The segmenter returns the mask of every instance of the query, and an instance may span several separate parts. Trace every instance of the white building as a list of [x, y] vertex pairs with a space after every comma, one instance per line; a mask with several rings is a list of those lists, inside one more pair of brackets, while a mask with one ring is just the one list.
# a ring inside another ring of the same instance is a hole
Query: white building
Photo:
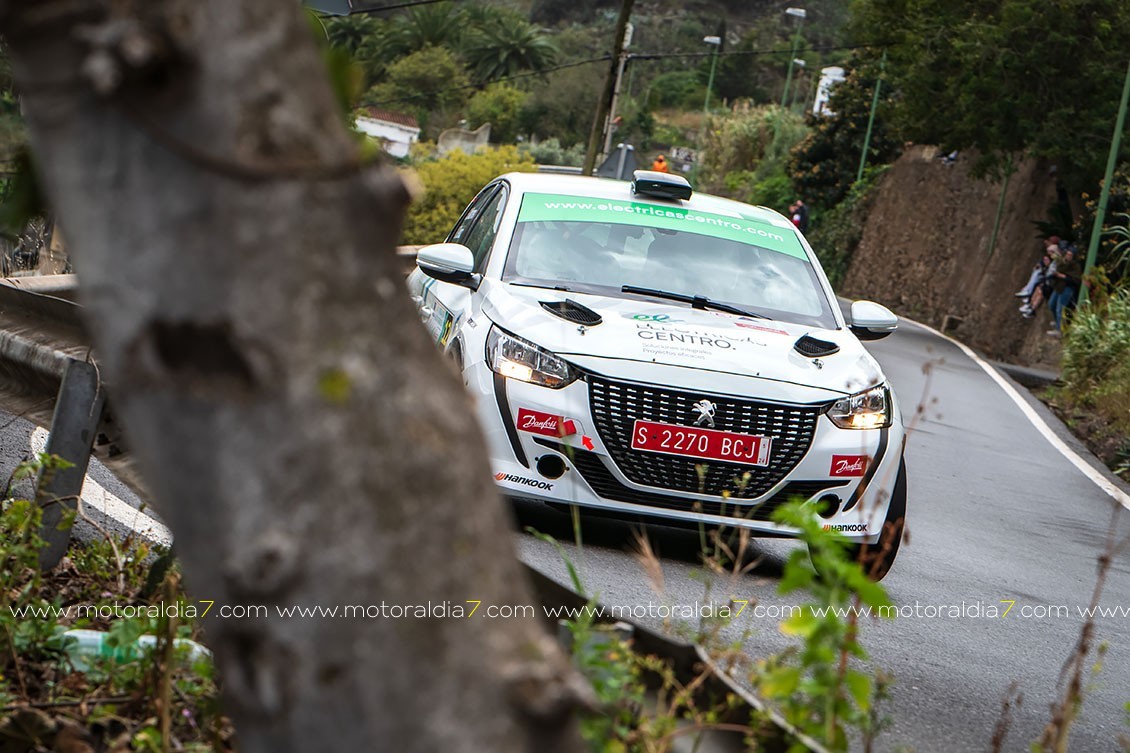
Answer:
[[372, 107], [365, 107], [355, 117], [355, 126], [357, 130], [380, 141], [385, 151], [397, 158], [407, 157], [411, 145], [419, 140], [420, 131], [416, 118], [410, 115], [382, 110]]
[[821, 76], [813, 106], [812, 112], [814, 116], [831, 115], [835, 114], [827, 107], [834, 85], [845, 80], [845, 70], [838, 66], [821, 68]]

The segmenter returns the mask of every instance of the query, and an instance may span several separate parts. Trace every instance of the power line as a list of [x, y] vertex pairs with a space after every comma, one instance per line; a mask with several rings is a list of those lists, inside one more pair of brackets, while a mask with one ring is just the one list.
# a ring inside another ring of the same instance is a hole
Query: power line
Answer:
[[[686, 58], [709, 57], [715, 54], [711, 51], [701, 52], [644, 53], [629, 53], [629, 59], [640, 60], [646, 60], [672, 58]], [[722, 51], [717, 53], [718, 57], [731, 56], [750, 56], [780, 54], [788, 54], [792, 52], [791, 48], [787, 49], [761, 50], [740, 50]], [[880, 47], [876, 45], [852, 45], [846, 46], [812, 47], [798, 50], [798, 54], [809, 52], [825, 52], [860, 49], [868, 49]]]
[[356, 9], [350, 12], [349, 16], [378, 13], [394, 10], [424, 5], [435, 4], [445, 2], [458, 2], [461, 0], [412, 0], [409, 2], [404, 2], [396, 4], [377, 7]]

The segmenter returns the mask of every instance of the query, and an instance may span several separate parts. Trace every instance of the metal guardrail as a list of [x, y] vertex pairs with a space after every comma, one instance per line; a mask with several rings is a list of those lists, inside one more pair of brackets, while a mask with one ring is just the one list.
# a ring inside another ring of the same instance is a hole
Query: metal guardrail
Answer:
[[40, 566], [48, 570], [62, 558], [70, 538], [70, 530], [57, 530], [66, 509], [76, 509], [91, 454], [97, 455], [119, 478], [140, 492], [143, 485], [131, 468], [118, 431], [105, 407], [105, 395], [87, 334], [82, 327], [77, 296], [77, 280], [73, 274], [35, 277], [0, 278], [0, 401], [7, 411], [50, 430], [45, 453], [61, 457], [71, 465], [67, 468], [48, 468], [41, 472], [36, 484], [36, 500], [44, 508], [41, 534], [48, 545], [40, 554]]
[[[94, 454], [126, 483], [144, 496], [144, 488], [132, 468], [120, 434], [115, 429], [105, 398], [89, 339], [81, 324], [77, 282], [74, 275], [0, 278], [0, 401], [8, 410], [51, 430], [46, 452], [59, 454], [75, 466], [65, 472], [37, 480], [37, 500], [45, 504], [45, 525], [42, 533], [49, 544], [40, 561], [45, 570], [55, 565], [65, 552], [70, 533], [55, 530], [63, 511], [60, 500], [78, 500], [90, 455]], [[678, 679], [687, 685], [705, 673], [705, 679], [697, 684], [696, 698], [703, 709], [724, 698], [738, 699], [722, 721], [748, 725], [755, 713], [772, 723], [775, 732], [760, 750], [786, 752], [794, 743], [816, 753], [826, 753], [818, 743], [794, 730], [782, 717], [738, 685], [700, 646], [677, 642], [644, 627], [631, 624], [631, 643], [641, 652], [669, 661]], [[526, 565], [536, 595], [542, 604], [579, 609], [589, 603], [585, 598]], [[727, 753], [747, 750], [744, 733], [713, 729], [696, 746], [698, 753]], [[414, 266], [416, 247], [401, 247], [397, 253]]]

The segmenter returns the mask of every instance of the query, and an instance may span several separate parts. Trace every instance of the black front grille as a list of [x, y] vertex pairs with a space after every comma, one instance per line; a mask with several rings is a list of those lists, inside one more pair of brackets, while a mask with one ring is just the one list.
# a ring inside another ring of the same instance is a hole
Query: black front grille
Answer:
[[633, 489], [620, 483], [596, 453], [577, 449], [558, 443], [538, 438], [538, 443], [562, 453], [571, 458], [573, 467], [599, 496], [610, 500], [659, 508], [681, 510], [761, 521], [768, 521], [776, 509], [796, 497], [807, 500], [822, 492], [845, 486], [847, 482], [825, 481], [797, 481], [788, 483], [779, 491], [767, 500], [757, 505], [725, 503], [721, 500], [701, 500]]
[[[594, 375], [588, 375], [591, 410], [596, 429], [619, 470], [632, 482], [665, 490], [719, 496], [725, 491], [738, 500], [760, 497], [786, 476], [804, 456], [811, 444], [818, 418], [825, 406], [802, 406], [759, 402], [692, 392], [686, 392], [610, 380]], [[639, 419], [691, 427], [697, 416], [692, 407], [705, 397], [715, 404], [714, 426], [717, 430], [772, 437], [769, 466], [760, 467], [631, 450], [631, 435], [635, 421]]]

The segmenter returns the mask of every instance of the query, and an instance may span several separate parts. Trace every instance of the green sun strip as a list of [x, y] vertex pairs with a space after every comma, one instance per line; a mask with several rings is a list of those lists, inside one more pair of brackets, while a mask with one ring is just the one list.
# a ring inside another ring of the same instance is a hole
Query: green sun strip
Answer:
[[678, 206], [539, 193], [525, 193], [517, 222], [552, 221], [568, 221], [618, 224], [651, 227], [687, 232], [730, 240], [761, 247], [807, 261], [807, 256], [796, 235], [788, 230], [754, 220], [686, 209]]

